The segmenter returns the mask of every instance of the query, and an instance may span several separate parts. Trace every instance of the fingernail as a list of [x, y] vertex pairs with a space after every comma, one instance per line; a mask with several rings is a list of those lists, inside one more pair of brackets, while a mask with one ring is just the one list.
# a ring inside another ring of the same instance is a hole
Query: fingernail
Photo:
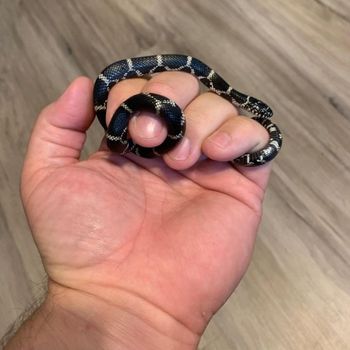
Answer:
[[226, 132], [220, 131], [216, 133], [209, 138], [209, 141], [216, 145], [216, 146], [220, 148], [224, 148], [228, 147], [231, 144], [232, 140], [231, 136]]
[[160, 122], [156, 119], [152, 117], [146, 116], [140, 116], [140, 112], [135, 114], [136, 117], [131, 120], [134, 124], [137, 134], [141, 137], [145, 139], [150, 139], [155, 137], [159, 135], [161, 131], [162, 126]]
[[178, 161], [182, 161], [187, 159], [190, 153], [191, 147], [190, 140], [186, 137], [184, 137], [174, 151], [170, 152], [169, 155], [172, 159]]

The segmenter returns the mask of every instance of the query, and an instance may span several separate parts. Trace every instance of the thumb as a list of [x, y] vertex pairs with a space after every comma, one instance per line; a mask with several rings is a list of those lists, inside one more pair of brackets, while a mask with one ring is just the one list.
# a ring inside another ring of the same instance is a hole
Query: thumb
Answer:
[[85, 77], [80, 77], [74, 80], [59, 99], [54, 102], [43, 109], [37, 120], [31, 135], [29, 143], [23, 171], [24, 175], [30, 176], [38, 170], [44, 168], [61, 166], [71, 164], [78, 161], [86, 138], [86, 132], [93, 120], [92, 89], [92, 84], [91, 80]]

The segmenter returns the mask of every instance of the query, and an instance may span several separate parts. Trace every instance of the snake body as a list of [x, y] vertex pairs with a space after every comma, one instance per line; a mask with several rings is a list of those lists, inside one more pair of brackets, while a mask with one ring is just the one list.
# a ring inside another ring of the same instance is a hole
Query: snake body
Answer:
[[[248, 111], [253, 115], [253, 119], [260, 123], [268, 131], [270, 138], [268, 144], [262, 149], [256, 152], [245, 154], [233, 160], [234, 164], [246, 166], [258, 166], [272, 160], [278, 153], [282, 144], [282, 136], [278, 127], [270, 120], [273, 114], [271, 108], [263, 102], [251, 96], [241, 93], [232, 87], [212, 69], [200, 60], [190, 56], [175, 54], [163, 54], [150, 56], [130, 58], [115, 62], [105, 68], [97, 78], [94, 87], [94, 107], [96, 115], [100, 123], [105, 130], [108, 147], [112, 150], [122, 153], [132, 152], [140, 156], [149, 158], [161, 155], [172, 149], [184, 136], [186, 123], [184, 114], [174, 101], [158, 94], [146, 93], [135, 95], [123, 102], [115, 112], [108, 127], [106, 123], [106, 114], [108, 95], [111, 88], [117, 83], [125, 79], [146, 76], [159, 72], [168, 71], [180, 71], [189, 73], [196, 77], [211, 91], [231, 102], [235, 107]], [[164, 118], [168, 130], [168, 134], [165, 140], [161, 145], [151, 148], [142, 147], [134, 143], [128, 135], [128, 122], [137, 110], [148, 110]]]

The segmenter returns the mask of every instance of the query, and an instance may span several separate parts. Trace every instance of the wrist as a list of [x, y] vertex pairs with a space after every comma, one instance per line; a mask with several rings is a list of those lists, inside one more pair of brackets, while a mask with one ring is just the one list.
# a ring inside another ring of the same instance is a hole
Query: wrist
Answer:
[[193, 333], [187, 328], [169, 315], [137, 297], [121, 291], [118, 299], [114, 305], [99, 297], [83, 292], [62, 287], [56, 284], [51, 284], [47, 298], [41, 306], [22, 327], [5, 349], [10, 350], [23, 348], [48, 349], [82, 349], [86, 350], [93, 349], [119, 349], [132, 350], [136, 349], [153, 350], [159, 349], [188, 350], [196, 349], [199, 341], [199, 335]]

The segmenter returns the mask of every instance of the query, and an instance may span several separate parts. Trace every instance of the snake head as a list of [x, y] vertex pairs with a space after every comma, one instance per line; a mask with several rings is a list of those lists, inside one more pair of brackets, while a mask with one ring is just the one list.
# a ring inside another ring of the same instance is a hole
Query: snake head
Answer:
[[273, 114], [273, 112], [271, 108], [265, 103], [253, 97], [249, 97], [249, 101], [247, 110], [248, 110], [253, 114], [258, 117], [264, 118], [271, 118]]

